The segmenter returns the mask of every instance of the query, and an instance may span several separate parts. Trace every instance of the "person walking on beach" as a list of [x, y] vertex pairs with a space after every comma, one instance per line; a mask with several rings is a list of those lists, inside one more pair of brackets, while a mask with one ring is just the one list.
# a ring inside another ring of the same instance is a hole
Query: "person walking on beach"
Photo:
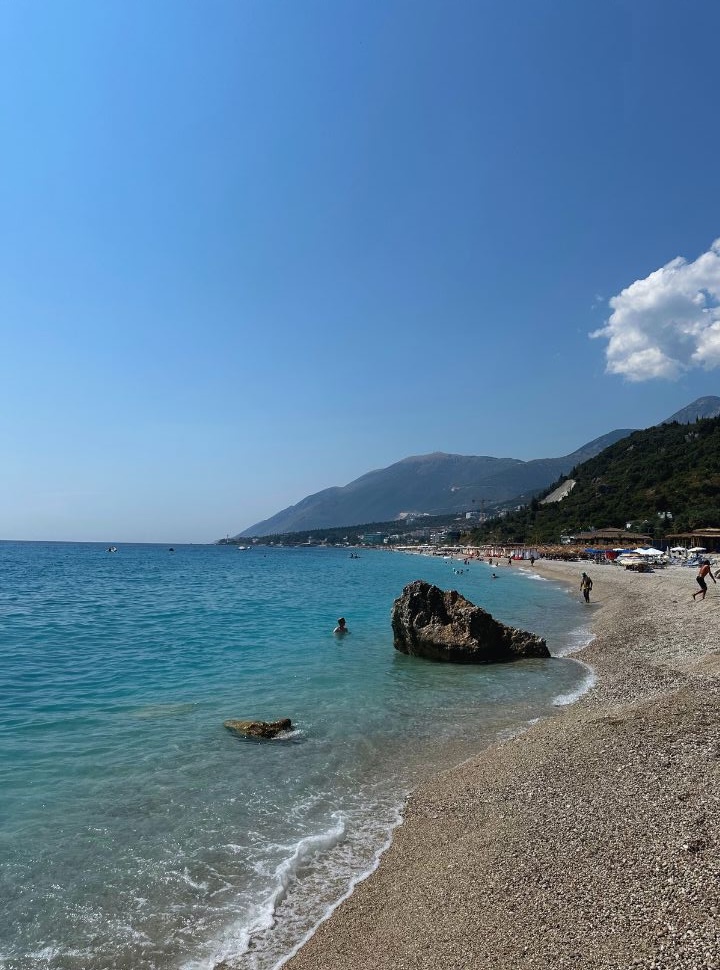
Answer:
[[593, 586], [592, 580], [584, 571], [582, 574], [580, 587], [581, 589], [586, 603], [590, 603], [590, 592]]
[[704, 600], [707, 592], [707, 588], [706, 577], [709, 575], [715, 585], [717, 584], [715, 578], [712, 573], [709, 560], [705, 559], [702, 563], [697, 574], [696, 580], [701, 589], [692, 594], [693, 601], [696, 596], [700, 595], [701, 600]]

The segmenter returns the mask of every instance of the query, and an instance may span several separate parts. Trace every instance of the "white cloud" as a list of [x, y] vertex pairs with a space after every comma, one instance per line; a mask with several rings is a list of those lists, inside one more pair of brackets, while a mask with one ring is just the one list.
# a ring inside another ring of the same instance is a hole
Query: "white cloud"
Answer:
[[720, 238], [691, 264], [679, 256], [642, 280], [638, 280], [608, 301], [612, 311], [604, 327], [589, 334], [594, 338], [605, 338], [608, 342], [606, 353], [608, 373], [624, 375], [629, 381], [642, 381], [654, 378], [676, 379], [693, 368], [713, 369], [720, 366]]

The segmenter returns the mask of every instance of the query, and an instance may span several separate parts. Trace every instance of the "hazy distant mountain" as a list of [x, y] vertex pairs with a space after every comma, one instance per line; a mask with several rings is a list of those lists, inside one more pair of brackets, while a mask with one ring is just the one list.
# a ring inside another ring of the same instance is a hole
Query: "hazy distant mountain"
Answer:
[[[343, 487], [332, 487], [306, 497], [296, 504], [244, 530], [235, 538], [292, 532], [338, 526], [390, 521], [410, 512], [436, 514], [489, 510], [496, 505], [546, 488], [574, 467], [594, 457], [636, 429], [620, 429], [608, 433], [584, 445], [572, 454], [558, 458], [522, 461], [518, 459], [455, 455], [442, 453], [408, 457], [388, 467], [370, 472]], [[689, 423], [701, 418], [720, 416], [720, 397], [706, 396], [696, 400], [661, 423]]]
[[714, 396], [705, 396], [699, 398], [661, 423], [666, 424], [675, 421], [679, 423], [689, 423], [693, 422], [698, 418], [711, 418], [720, 416], [720, 397]]
[[408, 512], [435, 514], [482, 510], [526, 493], [543, 489], [578, 464], [596, 455], [609, 445], [631, 433], [632, 429], [615, 430], [584, 445], [572, 454], [558, 458], [523, 461], [517, 459], [456, 455], [441, 453], [406, 458], [388, 467], [370, 472], [342, 487], [332, 487], [307, 497], [298, 503], [244, 530], [239, 536], [266, 535], [320, 528], [393, 520]]

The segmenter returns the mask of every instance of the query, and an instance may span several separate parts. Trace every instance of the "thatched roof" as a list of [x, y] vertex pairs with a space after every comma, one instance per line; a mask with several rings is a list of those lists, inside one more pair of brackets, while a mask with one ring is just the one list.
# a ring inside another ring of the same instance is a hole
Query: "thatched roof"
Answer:
[[630, 543], [641, 544], [639, 543], [650, 541], [651, 536], [642, 534], [631, 533], [620, 529], [607, 528], [585, 532], [575, 533], [573, 537], [575, 542], [602, 543], [619, 543], [626, 544]]
[[668, 534], [665, 539], [697, 539], [701, 538], [708, 539], [716, 539], [720, 538], [720, 528], [715, 528], [707, 527], [689, 532], [673, 534]]

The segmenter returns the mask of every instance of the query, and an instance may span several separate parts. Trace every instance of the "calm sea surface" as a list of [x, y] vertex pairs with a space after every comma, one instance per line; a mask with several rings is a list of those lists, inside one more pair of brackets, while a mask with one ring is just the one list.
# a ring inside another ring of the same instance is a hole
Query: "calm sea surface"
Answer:
[[[201, 970], [225, 958], [242, 968], [275, 968], [352, 885], [372, 869], [399, 819], [405, 793], [431, 771], [461, 761], [484, 743], [512, 733], [583, 691], [589, 671], [564, 655], [589, 638], [581, 602], [517, 566], [492, 569], [485, 565], [375, 551], [315, 550], [187, 546], [120, 545], [115, 555], [99, 544], [2, 543], [0, 547], [0, 966], [6, 970]], [[544, 635], [557, 658], [478, 668], [436, 664], [406, 657], [392, 649], [390, 606], [405, 584], [418, 578], [456, 589], [500, 619]], [[274, 719], [291, 716], [296, 730], [287, 738], [258, 743], [233, 737], [221, 726], [227, 717]], [[331, 633], [339, 615], [346, 616], [351, 635], [339, 641]]]

